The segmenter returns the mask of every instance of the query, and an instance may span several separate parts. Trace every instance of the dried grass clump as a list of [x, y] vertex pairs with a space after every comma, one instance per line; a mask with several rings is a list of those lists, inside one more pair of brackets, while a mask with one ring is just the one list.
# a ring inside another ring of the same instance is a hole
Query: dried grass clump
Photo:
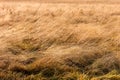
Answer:
[[90, 71], [91, 71], [90, 74], [95, 75], [103, 75], [110, 72], [115, 69], [118, 71], [119, 71], [120, 67], [120, 63], [119, 65], [120, 61], [119, 59], [115, 57], [117, 55], [113, 54], [108, 54], [106, 55], [105, 55], [102, 57], [96, 60], [91, 66]]
[[15, 80], [20, 79], [21, 80], [21, 77], [23, 77], [23, 74], [19, 73], [15, 73], [10, 71], [9, 72], [5, 72], [1, 71], [0, 74], [0, 80]]
[[9, 49], [8, 47], [8, 51], [14, 54], [18, 54], [27, 52], [31, 53], [29, 52], [35, 52], [40, 50], [40, 46], [38, 42], [37, 44], [36, 41], [34, 39], [30, 38], [26, 39], [24, 39], [20, 42], [21, 41], [17, 42], [11, 43]]

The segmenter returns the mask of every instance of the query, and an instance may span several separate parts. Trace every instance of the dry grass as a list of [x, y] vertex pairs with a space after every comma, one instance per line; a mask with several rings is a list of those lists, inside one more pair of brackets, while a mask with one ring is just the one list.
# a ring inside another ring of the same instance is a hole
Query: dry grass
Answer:
[[62, 4], [42, 3], [40, 4], [35, 2], [33, 6], [31, 3], [26, 3], [26, 4], [18, 2], [10, 3], [2, 2], [0, 5], [0, 63], [0, 80], [39, 80], [107, 80], [105, 79], [112, 80], [119, 80], [120, 78], [120, 39], [120, 32], [119, 34], [120, 28], [120, 6], [117, 4], [96, 4], [81, 4], [66, 4], [60, 3]]
[[47, 3], [77, 3], [82, 4], [80, 3], [85, 4], [87, 3], [92, 4], [102, 4], [100, 3], [105, 4], [119, 4], [120, 2], [119, 0], [113, 0], [115, 1], [111, 0], [0, 0], [1, 2], [5, 1], [3, 2], [12, 2], [10, 1], [14, 2], [12, 1], [17, 2], [34, 2]]

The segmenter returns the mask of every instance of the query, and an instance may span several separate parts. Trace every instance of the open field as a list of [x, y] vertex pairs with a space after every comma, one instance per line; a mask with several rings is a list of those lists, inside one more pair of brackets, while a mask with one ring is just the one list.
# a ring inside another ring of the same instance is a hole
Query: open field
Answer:
[[29, 2], [24, 3], [22, 2], [0, 2], [0, 80], [120, 80], [120, 6], [116, 1], [115, 4], [80, 4], [72, 3], [74, 4], [60, 3], [55, 4], [53, 3], [35, 3], [33, 4]]

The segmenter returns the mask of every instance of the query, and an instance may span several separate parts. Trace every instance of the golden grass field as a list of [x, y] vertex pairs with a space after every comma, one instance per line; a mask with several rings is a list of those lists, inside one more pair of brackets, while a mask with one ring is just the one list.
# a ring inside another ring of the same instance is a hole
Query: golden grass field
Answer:
[[96, 2], [92, 4], [84, 3], [86, 4], [70, 3], [72, 4], [66, 3], [49, 3], [27, 2], [13, 2], [15, 1], [9, 2], [5, 1], [5, 2], [1, 1], [0, 4], [0, 80], [120, 80], [120, 8], [119, 0], [117, 0], [110, 4], [104, 2], [102, 3], [98, 3]]

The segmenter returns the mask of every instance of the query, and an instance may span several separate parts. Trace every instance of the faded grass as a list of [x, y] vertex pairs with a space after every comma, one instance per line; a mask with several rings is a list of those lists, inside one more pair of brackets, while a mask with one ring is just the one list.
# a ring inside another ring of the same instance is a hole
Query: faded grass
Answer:
[[97, 6], [94, 4], [91, 5], [87, 4], [80, 5], [72, 4], [38, 4], [36, 3], [33, 5], [29, 3], [25, 4], [21, 3], [13, 3], [7, 4], [9, 3], [0, 4], [0, 17], [1, 15], [0, 22], [0, 53], [0, 79], [3, 80], [42, 80], [107, 80], [105, 79], [112, 80], [119, 80], [120, 78], [120, 32], [119, 34], [120, 28], [120, 6], [116, 4], [110, 5], [106, 5], [100, 4]]

